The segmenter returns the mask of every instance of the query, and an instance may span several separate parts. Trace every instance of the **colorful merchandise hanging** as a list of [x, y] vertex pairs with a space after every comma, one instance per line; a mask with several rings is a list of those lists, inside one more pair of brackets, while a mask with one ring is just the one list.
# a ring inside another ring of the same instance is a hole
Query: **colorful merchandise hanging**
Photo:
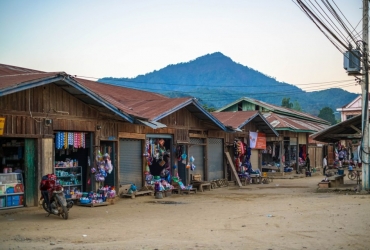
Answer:
[[73, 146], [73, 148], [85, 148], [85, 144], [86, 140], [85, 137], [85, 133], [81, 132], [56, 132], [55, 143], [55, 144], [56, 149], [67, 149], [70, 147], [68, 146]]

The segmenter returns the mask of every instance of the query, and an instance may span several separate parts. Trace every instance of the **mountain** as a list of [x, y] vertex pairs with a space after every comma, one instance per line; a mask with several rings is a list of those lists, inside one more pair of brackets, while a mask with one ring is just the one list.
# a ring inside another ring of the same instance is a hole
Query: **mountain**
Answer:
[[186, 63], [180, 63], [173, 65], [169, 65], [165, 68], [132, 78], [117, 78], [107, 77], [97, 80], [101, 82], [160, 93], [172, 97], [180, 97], [189, 96], [196, 97], [202, 103], [206, 105], [217, 109], [242, 97], [248, 97], [263, 101], [280, 106], [281, 102], [284, 97], [290, 98], [290, 102], [298, 101], [301, 107], [303, 112], [309, 113], [313, 115], [318, 115], [321, 108], [328, 106], [334, 111], [338, 108], [344, 106], [359, 95], [337, 88], [313, 92], [306, 92], [296, 86], [283, 82], [276, 81], [276, 79], [253, 69], [235, 62], [228, 57], [219, 52], [202, 56]]

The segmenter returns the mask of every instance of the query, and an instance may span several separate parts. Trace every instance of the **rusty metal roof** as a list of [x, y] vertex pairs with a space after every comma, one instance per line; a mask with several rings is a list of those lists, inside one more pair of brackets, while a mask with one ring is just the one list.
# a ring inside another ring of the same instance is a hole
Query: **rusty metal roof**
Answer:
[[323, 142], [334, 143], [340, 140], [355, 139], [361, 139], [362, 121], [362, 117], [363, 116], [359, 115], [352, 118], [346, 120], [337, 124], [331, 126], [314, 134], [310, 135], [310, 138]]
[[56, 72], [52, 73], [31, 73], [12, 75], [4, 75], [0, 76], [0, 90], [3, 90], [9, 88], [15, 88], [27, 83], [28, 84], [34, 81], [44, 79], [56, 77], [59, 73], [60, 72]]
[[0, 64], [0, 90], [4, 90], [10, 88], [16, 88], [23, 85], [23, 84], [42, 79], [52, 78], [61, 73], [62, 72], [44, 72], [25, 68], [14, 66], [2, 64]]
[[268, 136], [278, 136], [278, 132], [274, 129], [260, 112], [256, 111], [232, 111], [228, 112], [212, 112], [211, 114], [221, 121], [225, 126], [230, 127], [233, 129], [240, 129], [244, 126], [250, 122], [251, 122], [255, 123], [258, 130], [264, 133]]
[[319, 123], [327, 124], [331, 124], [327, 121], [315, 116], [302, 112], [287, 108], [271, 104], [258, 100], [247, 97], [243, 97], [219, 109], [218, 111], [221, 111], [226, 109], [242, 101], [249, 102], [264, 108], [272, 112], [282, 114], [293, 117], [295, 117], [308, 120], [312, 120]]
[[9, 75], [27, 74], [34, 73], [46, 73], [44, 72], [20, 67], [3, 64], [0, 64], [0, 76]]
[[190, 112], [205, 123], [213, 126], [217, 126], [223, 130], [227, 130], [225, 126], [204, 109], [194, 98], [170, 98], [160, 94], [124, 87], [96, 82], [79, 78], [75, 78], [63, 72], [45, 72], [8, 65], [0, 64], [0, 96], [51, 83], [55, 84], [72, 95], [89, 105], [93, 105], [99, 109], [106, 108], [128, 121], [133, 122], [135, 117], [138, 119], [149, 120], [155, 122], [182, 108], [186, 108]]
[[265, 114], [264, 115], [268, 122], [277, 130], [287, 130], [295, 132], [304, 132], [313, 133], [319, 131], [320, 131], [329, 127], [329, 125], [323, 124], [316, 122], [304, 120], [283, 115], [270, 112]]
[[182, 108], [185, 108], [199, 119], [217, 126], [223, 130], [227, 130], [222, 123], [221, 123], [200, 106], [194, 98], [170, 98], [160, 94], [114, 85], [107, 84], [83, 79], [75, 78], [76, 81], [111, 103], [119, 109], [128, 114], [138, 118], [153, 121], [157, 121]]

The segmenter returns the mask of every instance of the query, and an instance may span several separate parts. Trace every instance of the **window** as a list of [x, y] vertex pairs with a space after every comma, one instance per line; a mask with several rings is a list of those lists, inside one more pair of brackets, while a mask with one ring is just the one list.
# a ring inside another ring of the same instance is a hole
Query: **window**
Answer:
[[355, 116], [353, 115], [346, 115], [346, 119], [350, 119], [351, 118]]

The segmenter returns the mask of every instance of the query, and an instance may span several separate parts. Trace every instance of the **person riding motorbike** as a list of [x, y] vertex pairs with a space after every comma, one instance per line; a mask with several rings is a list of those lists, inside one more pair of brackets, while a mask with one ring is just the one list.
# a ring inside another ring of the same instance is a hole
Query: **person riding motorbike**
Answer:
[[50, 202], [53, 192], [53, 190], [56, 184], [56, 176], [53, 174], [48, 174], [44, 176], [43, 176], [41, 181], [40, 184], [40, 190], [43, 197], [47, 204], [49, 209], [51, 210], [50, 205], [51, 204]]

